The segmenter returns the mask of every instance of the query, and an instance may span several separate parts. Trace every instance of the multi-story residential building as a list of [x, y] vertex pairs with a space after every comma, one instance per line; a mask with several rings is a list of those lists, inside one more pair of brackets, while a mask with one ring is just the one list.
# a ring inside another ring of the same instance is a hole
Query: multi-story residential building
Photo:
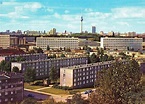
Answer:
[[11, 73], [0, 72], [0, 104], [7, 104], [11, 102], [11, 103], [15, 103], [18, 102], [18, 103], [23, 100], [24, 96], [23, 97], [24, 93], [24, 90], [23, 77], [21, 74]]
[[62, 67], [66, 67], [75, 65], [86, 64], [88, 63], [88, 58], [86, 57], [74, 57], [72, 58], [56, 58], [50, 59], [36, 60], [30, 61], [16, 62], [12, 62], [11, 65], [11, 70], [12, 70], [14, 66], [18, 67], [21, 72], [23, 72], [29, 68], [35, 69], [36, 73], [36, 79], [41, 79], [50, 77], [49, 76], [49, 70], [54, 67], [54, 68], [58, 69], [58, 71], [59, 73], [59, 69]]
[[0, 62], [3, 60], [7, 61], [18, 60], [16, 59], [20, 58], [24, 61], [35, 60], [43, 59], [47, 59], [48, 58], [47, 54], [40, 53], [36, 53], [34, 54], [24, 54], [14, 55], [0, 56]]
[[[60, 86], [68, 86], [74, 88], [92, 87], [93, 87], [94, 83], [96, 79], [97, 71], [103, 69], [103, 68], [107, 68], [111, 66], [114, 61], [107, 61], [105, 62], [101, 62], [89, 64], [80, 65], [68, 67], [60, 68]], [[122, 63], [123, 61], [123, 63], [127, 61], [123, 60]]]
[[104, 47], [107, 49], [114, 50], [132, 50], [137, 51], [142, 50], [142, 45], [143, 39], [141, 38], [114, 38], [104, 37], [106, 38], [101, 38], [101, 48], [105, 48]]
[[0, 35], [0, 47], [4, 49], [8, 48], [9, 46], [10, 48], [10, 35]]
[[43, 50], [47, 50], [47, 48], [48, 44], [50, 48], [53, 49], [65, 48], [76, 49], [78, 48], [79, 39], [77, 38], [71, 38], [57, 37], [37, 37], [36, 40], [36, 46], [42, 48]]

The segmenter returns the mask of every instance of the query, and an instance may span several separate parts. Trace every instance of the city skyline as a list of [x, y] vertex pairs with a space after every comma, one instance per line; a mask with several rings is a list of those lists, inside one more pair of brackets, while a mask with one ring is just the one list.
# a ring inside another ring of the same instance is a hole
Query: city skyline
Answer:
[[136, 0], [138, 1], [132, 0], [120, 0], [116, 1], [112, 0], [103, 1], [99, 0], [91, 0], [89, 1], [85, 0], [81, 1], [73, 0], [69, 1], [69, 0], [58, 1], [47, 0], [49, 1], [43, 0], [28, 0], [15, 0], [1, 0], [0, 9], [0, 31], [11, 30], [23, 30], [21, 31], [30, 30], [36, 30], [41, 31], [45, 30], [47, 31], [51, 29], [52, 28], [56, 28], [58, 32], [63, 32], [66, 30], [70, 32], [80, 32], [80, 28], [81, 16], [83, 16], [83, 31], [87, 31], [91, 32], [91, 28], [92, 26], [96, 26], [96, 32], [104, 31], [105, 32], [113, 31], [118, 32], [124, 32], [135, 31], [139, 33], [141, 33], [145, 32], [143, 26], [144, 28], [145, 20], [145, 1], [141, 0]]

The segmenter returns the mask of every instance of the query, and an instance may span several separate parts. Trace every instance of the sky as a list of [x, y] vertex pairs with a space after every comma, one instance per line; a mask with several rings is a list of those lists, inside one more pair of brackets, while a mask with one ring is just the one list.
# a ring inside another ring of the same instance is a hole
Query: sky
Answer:
[[134, 31], [138, 33], [142, 33], [145, 32], [145, 0], [0, 0], [0, 31], [10, 30], [13, 31], [20, 30], [24, 31], [27, 30], [48, 31], [53, 28], [56, 28], [57, 32], [64, 32], [65, 30], [68, 32], [74, 32], [72, 33], [80, 32], [80, 26], [81, 16], [83, 16], [83, 31], [86, 31], [91, 32], [92, 26], [96, 26], [96, 32], [104, 31], [105, 32], [113, 31], [116, 32], [129, 32]]

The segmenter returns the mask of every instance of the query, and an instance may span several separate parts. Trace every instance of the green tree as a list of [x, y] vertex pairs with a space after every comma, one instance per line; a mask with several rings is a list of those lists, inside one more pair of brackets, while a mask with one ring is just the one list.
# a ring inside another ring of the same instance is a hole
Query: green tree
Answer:
[[4, 59], [2, 62], [1, 60], [0, 66], [0, 70], [3, 71], [10, 72], [11, 70], [11, 62], [10, 61], [6, 62]]
[[90, 56], [90, 61], [91, 63], [95, 63], [100, 61], [99, 57], [94, 53]]
[[64, 53], [63, 55], [62, 53], [60, 57], [65, 57]]
[[48, 44], [47, 46], [47, 50], [50, 50], [50, 48]]
[[24, 75], [24, 81], [30, 84], [30, 82], [33, 82], [35, 80], [36, 74], [35, 70], [30, 68], [29, 68], [25, 70]]
[[50, 80], [56, 83], [59, 77], [58, 72], [58, 70], [54, 67], [53, 66], [50, 70], [49, 75]]
[[82, 97], [81, 94], [75, 94], [71, 97], [73, 98], [67, 103], [70, 104], [89, 104], [89, 102]]
[[114, 60], [114, 58], [111, 54], [109, 57], [108, 55], [108, 61]]
[[[131, 60], [129, 60], [124, 63], [117, 61], [110, 67], [107, 70], [105, 69], [100, 70], [97, 75], [96, 88], [97, 91], [96, 92], [99, 97], [101, 100], [99, 101], [96, 99], [97, 104], [140, 104], [141, 102], [141, 95], [142, 90], [141, 79], [141, 75], [140, 68], [137, 62], [133, 59]], [[94, 101], [95, 99], [90, 99], [90, 101]], [[103, 102], [100, 102], [101, 101]]]
[[56, 54], [52, 54], [54, 55], [51, 57], [56, 58]]
[[18, 72], [17, 73], [19, 72], [19, 68], [15, 66], [12, 68], [13, 73], [14, 72]]

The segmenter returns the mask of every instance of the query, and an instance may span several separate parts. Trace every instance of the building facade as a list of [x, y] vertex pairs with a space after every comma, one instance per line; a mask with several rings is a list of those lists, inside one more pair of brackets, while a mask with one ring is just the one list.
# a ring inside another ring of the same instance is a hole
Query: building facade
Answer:
[[12, 62], [11, 65], [11, 70], [12, 70], [14, 66], [18, 67], [21, 72], [23, 72], [29, 68], [31, 68], [35, 70], [36, 72], [36, 79], [41, 79], [50, 77], [49, 76], [49, 70], [54, 67], [55, 68], [59, 70], [62, 67], [66, 67], [76, 65], [84, 64], [88, 63], [88, 58], [86, 57], [75, 57], [73, 58], [56, 58], [50, 59], [36, 60], [30, 61], [16, 62]]
[[12, 61], [16, 60], [16, 61], [20, 59], [20, 60], [27, 61], [33, 60], [46, 59], [48, 58], [47, 54], [40, 53], [37, 53], [33, 54], [24, 54], [14, 55], [0, 56], [0, 62], [3, 60], [7, 61], [11, 61], [14, 60]]
[[[62, 68], [60, 68], [60, 86], [68, 86], [74, 88], [92, 87], [93, 87], [96, 80], [97, 71], [103, 69], [103, 68], [107, 68], [111, 66], [114, 61], [105, 61], [107, 62], [103, 62], [88, 64], [80, 65], [68, 67]], [[124, 62], [126, 61], [121, 61]]]
[[23, 77], [21, 74], [11, 73], [0, 72], [0, 104], [7, 104], [11, 102], [12, 103], [21, 102], [23, 100], [24, 96], [23, 97], [24, 93], [24, 90]]
[[101, 48], [104, 48], [112, 50], [132, 50], [137, 51], [142, 50], [142, 45], [143, 39], [141, 38], [114, 38], [104, 37], [106, 38], [101, 38]]
[[96, 27], [94, 26], [92, 26], [92, 33], [95, 34], [96, 32]]
[[42, 48], [43, 50], [47, 50], [47, 46], [48, 46], [52, 49], [69, 48], [72, 49], [77, 49], [78, 47], [79, 39], [77, 38], [66, 38], [62, 37], [64, 38], [60, 37], [37, 37], [36, 40], [36, 46]]
[[6, 48], [10, 47], [10, 35], [0, 35], [0, 48], [6, 49]]

